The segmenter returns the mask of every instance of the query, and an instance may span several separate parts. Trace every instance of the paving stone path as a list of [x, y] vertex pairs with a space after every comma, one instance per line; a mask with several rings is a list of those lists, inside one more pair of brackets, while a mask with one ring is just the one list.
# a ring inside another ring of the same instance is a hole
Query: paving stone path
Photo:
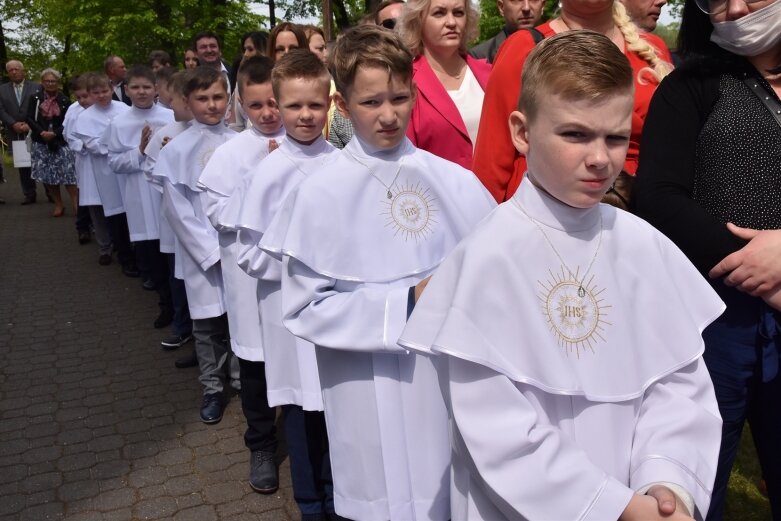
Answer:
[[17, 173], [6, 168], [7, 183], [0, 185], [0, 195], [7, 203], [0, 206], [0, 520], [36, 521], [65, 519], [75, 521], [171, 519], [177, 521], [291, 521], [299, 518], [291, 491], [288, 465], [281, 448], [280, 491], [268, 497], [252, 492], [247, 483], [249, 453], [243, 445], [244, 420], [238, 397], [233, 397], [220, 424], [205, 426], [198, 419], [200, 395], [196, 369], [174, 369], [174, 360], [192, 349], [192, 343], [175, 352], [163, 352], [158, 343], [168, 331], [151, 328], [157, 312], [155, 292], [142, 291], [140, 280], [123, 277], [117, 264], [99, 267], [96, 243], [78, 245], [71, 209], [61, 218], [50, 218], [51, 208], [39, 187], [38, 204], [22, 207]]

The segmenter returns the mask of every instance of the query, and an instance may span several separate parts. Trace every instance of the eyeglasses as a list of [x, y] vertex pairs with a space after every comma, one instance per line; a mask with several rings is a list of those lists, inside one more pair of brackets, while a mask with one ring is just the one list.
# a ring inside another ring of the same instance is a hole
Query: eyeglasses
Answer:
[[[710, 15], [719, 14], [726, 11], [729, 1], [730, 0], [694, 0], [698, 8], [705, 13]], [[741, 0], [748, 6], [757, 3], [767, 1], [765, 0]]]
[[[394, 30], [395, 27], [397, 23], [397, 19], [395, 18], [389, 18], [384, 20], [379, 24], [383, 27], [390, 30]], [[760, 0], [755, 0], [758, 1]]]

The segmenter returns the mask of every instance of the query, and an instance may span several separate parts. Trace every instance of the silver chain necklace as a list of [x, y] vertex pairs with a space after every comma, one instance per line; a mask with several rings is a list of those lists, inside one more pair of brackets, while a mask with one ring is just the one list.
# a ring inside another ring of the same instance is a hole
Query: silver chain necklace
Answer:
[[379, 182], [382, 186], [386, 188], [387, 192], [387, 199], [392, 199], [393, 197], [392, 191], [391, 189], [395, 184], [398, 178], [403, 165], [403, 163], [406, 158], [406, 156], [402, 158], [399, 162], [397, 170], [395, 175], [391, 183], [387, 185], [374, 173], [370, 167], [356, 157], [348, 150], [344, 149], [345, 152], [354, 160], [368, 170], [369, 174]]
[[[512, 198], [514, 203], [525, 216], [535, 225], [542, 235], [563, 266], [569, 273], [573, 281], [578, 282], [576, 276], [567, 265], [539, 223], [528, 214], [515, 197]], [[577, 293], [580, 298], [584, 297], [587, 291], [582, 287], [586, 277], [591, 270], [599, 252], [601, 246], [603, 231], [603, 224], [601, 210], [598, 217], [600, 217], [599, 224], [600, 228], [597, 246], [592, 258], [578, 285], [578, 289]]]

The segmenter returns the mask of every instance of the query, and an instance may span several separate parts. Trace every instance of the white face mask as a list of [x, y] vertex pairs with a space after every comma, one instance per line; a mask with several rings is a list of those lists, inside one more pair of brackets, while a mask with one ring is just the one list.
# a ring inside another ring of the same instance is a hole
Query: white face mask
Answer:
[[772, 49], [781, 42], [781, 0], [777, 0], [771, 4], [734, 21], [727, 21], [714, 23], [711, 41], [728, 51], [741, 56], [756, 56]]

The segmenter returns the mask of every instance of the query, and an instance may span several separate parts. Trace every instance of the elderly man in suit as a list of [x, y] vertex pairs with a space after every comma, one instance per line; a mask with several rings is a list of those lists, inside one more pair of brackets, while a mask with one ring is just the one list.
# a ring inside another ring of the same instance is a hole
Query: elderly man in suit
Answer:
[[[0, 86], [0, 121], [4, 123], [6, 140], [10, 143], [19, 140], [24, 140], [30, 128], [26, 122], [32, 97], [40, 88], [40, 84], [25, 80], [25, 72], [23, 64], [17, 60], [10, 60], [5, 65], [10, 81]], [[19, 168], [20, 179], [24, 198], [23, 205], [36, 203], [36, 183], [31, 177], [31, 168]]]
[[131, 102], [125, 91], [125, 77], [127, 70], [124, 60], [120, 57], [115, 55], [110, 55], [104, 59], [104, 70], [111, 83], [113, 92], [112, 99], [117, 101], [121, 101], [130, 106]]

